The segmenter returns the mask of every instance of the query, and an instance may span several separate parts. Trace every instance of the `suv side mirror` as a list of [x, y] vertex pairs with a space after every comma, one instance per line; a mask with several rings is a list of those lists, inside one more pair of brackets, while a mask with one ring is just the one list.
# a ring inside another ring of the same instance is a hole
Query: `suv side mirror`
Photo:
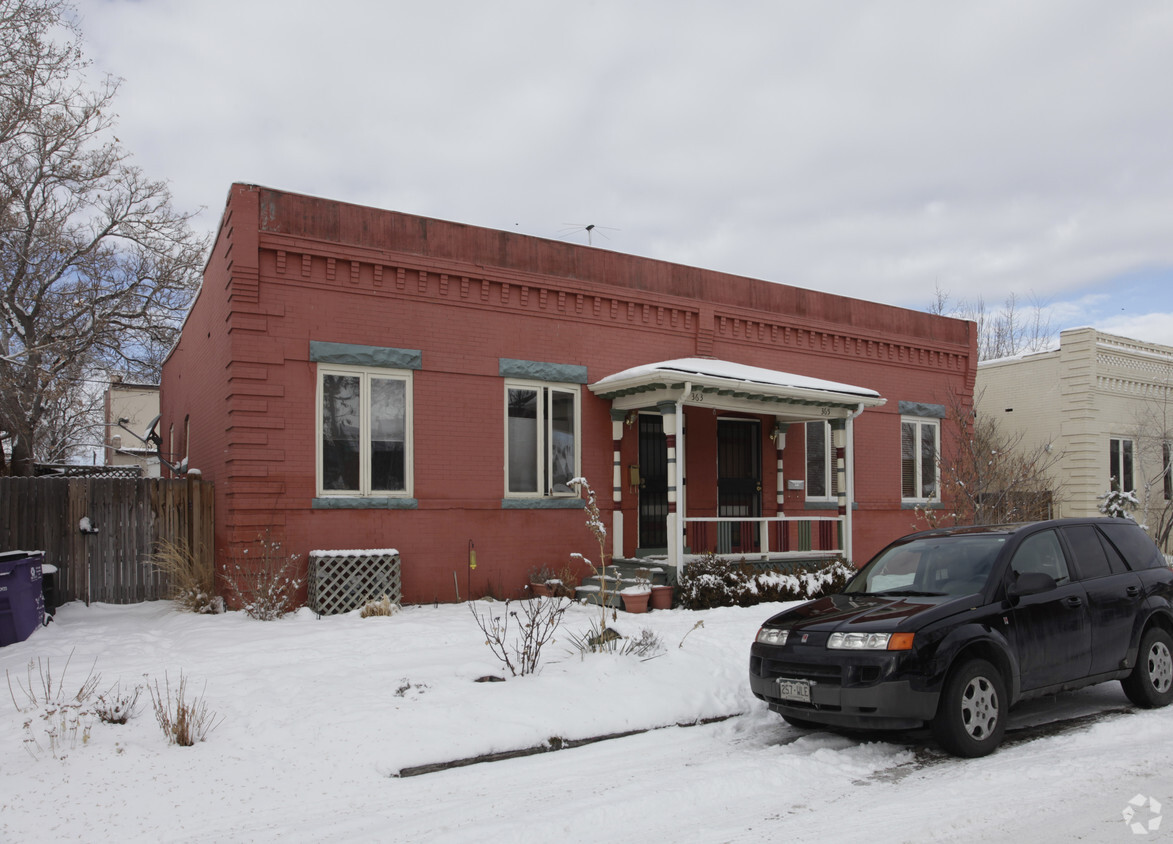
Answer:
[[1043, 593], [1057, 588], [1057, 583], [1054, 578], [1047, 574], [1040, 572], [1025, 572], [1018, 575], [1014, 583], [1007, 588], [1007, 596], [1013, 605], [1022, 597]]

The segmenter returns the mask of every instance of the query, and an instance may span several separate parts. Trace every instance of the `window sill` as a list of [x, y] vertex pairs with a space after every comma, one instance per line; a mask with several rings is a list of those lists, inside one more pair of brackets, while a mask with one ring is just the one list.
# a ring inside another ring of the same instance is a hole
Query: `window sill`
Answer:
[[907, 510], [918, 509], [945, 509], [945, 505], [941, 502], [928, 500], [922, 501], [913, 501], [905, 500], [901, 502], [901, 509]]
[[504, 498], [501, 502], [501, 509], [580, 509], [584, 507], [583, 499], [576, 497], [567, 497], [563, 498]]
[[803, 509], [808, 510], [838, 510], [838, 502], [835, 500], [823, 500], [806, 500]]
[[311, 509], [418, 509], [418, 500], [414, 498], [382, 497], [315, 497], [312, 501]]

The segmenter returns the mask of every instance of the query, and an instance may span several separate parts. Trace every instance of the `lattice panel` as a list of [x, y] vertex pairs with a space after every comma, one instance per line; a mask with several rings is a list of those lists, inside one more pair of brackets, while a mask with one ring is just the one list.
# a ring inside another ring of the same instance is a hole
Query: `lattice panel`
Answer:
[[308, 590], [308, 606], [320, 615], [344, 613], [361, 607], [369, 601], [380, 600], [385, 594], [398, 605], [401, 600], [400, 556], [396, 551], [341, 551], [310, 552]]

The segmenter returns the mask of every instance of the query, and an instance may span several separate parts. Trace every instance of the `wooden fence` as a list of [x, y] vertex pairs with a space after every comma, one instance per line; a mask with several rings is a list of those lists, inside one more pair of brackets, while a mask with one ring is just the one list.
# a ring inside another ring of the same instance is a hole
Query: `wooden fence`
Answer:
[[[213, 555], [214, 499], [212, 483], [193, 479], [25, 478], [0, 477], [0, 550], [44, 550], [46, 562], [57, 566], [56, 584], [60, 602], [72, 600], [131, 603], [168, 597], [168, 579], [147, 561], [157, 541], [165, 539], [184, 544], [202, 554]], [[97, 532], [84, 533], [81, 527], [84, 517]]]

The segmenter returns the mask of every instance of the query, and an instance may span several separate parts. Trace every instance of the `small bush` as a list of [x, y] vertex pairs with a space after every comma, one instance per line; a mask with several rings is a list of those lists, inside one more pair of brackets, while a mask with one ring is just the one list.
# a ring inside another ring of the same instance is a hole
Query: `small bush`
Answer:
[[[93, 667], [75, 691], [66, 692], [65, 679], [72, 656], [72, 652], [59, 675], [54, 679], [50, 659], [28, 662], [25, 681], [16, 678], [16, 689], [13, 688], [13, 677], [6, 671], [10, 695], [17, 710], [29, 716], [23, 723], [25, 749], [34, 759], [38, 759], [47, 752], [57, 759], [64, 758], [65, 752], [76, 747], [79, 739], [83, 745], [88, 742], [94, 716], [92, 700], [101, 676], [94, 674]], [[33, 672], [34, 665], [38, 671], [35, 678]]]
[[711, 553], [685, 565], [679, 581], [678, 598], [681, 606], [695, 610], [726, 606], [751, 606], [760, 603], [805, 600], [840, 591], [855, 570], [839, 559], [826, 564], [806, 564], [790, 567], [783, 571], [761, 570], [743, 560], [735, 561]]
[[294, 601], [303, 581], [296, 575], [298, 555], [284, 555], [280, 543], [262, 535], [251, 548], [247, 547], [233, 555], [227, 584], [232, 603], [245, 611], [252, 618], [264, 621], [279, 619], [295, 608]]
[[[491, 605], [485, 614], [479, 613], [474, 603], [470, 603], [469, 607], [477, 624], [485, 635], [485, 643], [502, 664], [510, 670], [512, 676], [523, 676], [537, 672], [543, 647], [552, 640], [570, 603], [559, 598], [530, 598], [520, 601], [506, 600], [498, 614], [494, 614], [495, 607]], [[516, 604], [521, 606], [521, 615], [511, 607]], [[517, 625], [511, 629], [511, 621]]]
[[224, 599], [215, 595], [215, 578], [214, 565], [211, 555], [205, 553], [197, 554], [187, 545], [164, 539], [159, 542], [150, 558], [150, 563], [168, 576], [170, 583], [170, 593], [168, 597], [182, 610], [198, 613], [220, 613], [224, 611]]
[[97, 696], [93, 707], [96, 715], [103, 723], [118, 724], [125, 724], [136, 712], [138, 700], [143, 689], [142, 685], [136, 685], [132, 690], [123, 691], [120, 681], [108, 691]]
[[593, 621], [587, 631], [580, 635], [571, 634], [569, 638], [572, 646], [582, 656], [592, 653], [611, 653], [642, 658], [650, 658], [664, 652], [665, 647], [661, 638], [649, 628], [643, 628], [637, 637], [625, 637], [612, 627], [600, 629]]
[[157, 681], [148, 688], [157, 720], [169, 743], [184, 746], [191, 746], [206, 739], [207, 734], [221, 723], [208, 708], [202, 694], [187, 700], [187, 679], [181, 671], [177, 688], [173, 696], [169, 681], [165, 674], [165, 686], [163, 690], [159, 689]]

